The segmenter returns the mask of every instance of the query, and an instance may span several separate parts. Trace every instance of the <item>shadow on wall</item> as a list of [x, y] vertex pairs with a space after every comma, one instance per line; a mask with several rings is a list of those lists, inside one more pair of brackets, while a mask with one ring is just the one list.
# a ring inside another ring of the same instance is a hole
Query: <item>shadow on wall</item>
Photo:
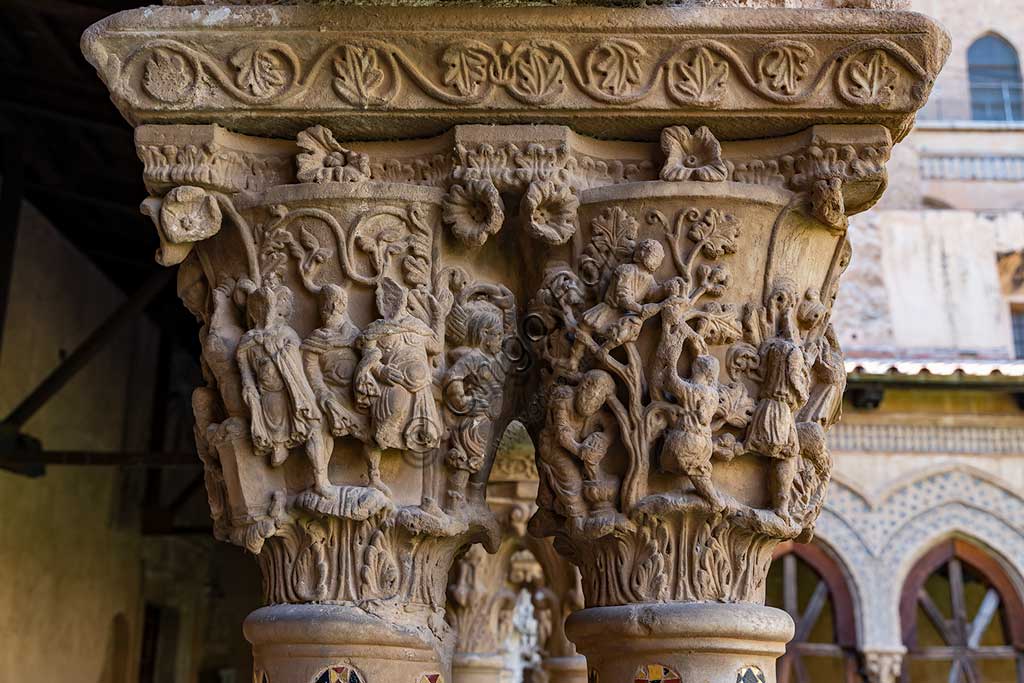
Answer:
[[130, 629], [128, 620], [123, 613], [117, 613], [112, 620], [110, 627], [110, 636], [104, 660], [103, 668], [98, 683], [128, 683], [129, 665], [131, 649], [131, 640]]

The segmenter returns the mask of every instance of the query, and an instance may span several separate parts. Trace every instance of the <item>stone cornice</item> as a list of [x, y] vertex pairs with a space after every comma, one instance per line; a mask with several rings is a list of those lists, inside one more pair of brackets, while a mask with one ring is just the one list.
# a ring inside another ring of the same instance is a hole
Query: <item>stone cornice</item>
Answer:
[[582, 133], [629, 139], [654, 139], [667, 124], [707, 125], [719, 139], [786, 135], [806, 127], [810, 111], [817, 123], [873, 123], [887, 126], [895, 139], [903, 137], [926, 98], [949, 47], [947, 35], [932, 21], [914, 13], [872, 11], [759, 10], [738, 12], [723, 9], [497, 8], [395, 8], [287, 6], [283, 7], [155, 7], [123, 12], [94, 25], [83, 37], [83, 50], [111, 90], [115, 102], [131, 123], [221, 123], [237, 131], [290, 137], [315, 123], [345, 131], [349, 140], [434, 135], [457, 123], [567, 123]]

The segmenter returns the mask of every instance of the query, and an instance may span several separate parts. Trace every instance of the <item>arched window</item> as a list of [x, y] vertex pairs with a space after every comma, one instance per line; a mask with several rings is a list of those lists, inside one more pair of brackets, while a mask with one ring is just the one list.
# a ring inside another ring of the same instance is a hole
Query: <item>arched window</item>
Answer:
[[973, 120], [1000, 121], [1024, 121], [1024, 93], [1018, 56], [1013, 46], [999, 36], [989, 34], [976, 40], [968, 50], [968, 66], [971, 97], [972, 116]]
[[778, 661], [777, 683], [816, 683], [822, 681], [841, 683], [860, 683], [856, 658], [856, 632], [852, 598], [844, 576], [836, 562], [819, 546], [790, 543], [778, 546], [766, 583], [766, 604], [787, 611], [796, 623], [795, 637], [787, 646], [786, 654]]
[[999, 683], [1024, 681], [1024, 606], [1006, 573], [992, 557], [980, 549], [962, 540], [950, 540], [930, 551], [912, 569], [903, 588], [900, 607], [904, 643], [909, 652], [903, 666], [902, 683]]

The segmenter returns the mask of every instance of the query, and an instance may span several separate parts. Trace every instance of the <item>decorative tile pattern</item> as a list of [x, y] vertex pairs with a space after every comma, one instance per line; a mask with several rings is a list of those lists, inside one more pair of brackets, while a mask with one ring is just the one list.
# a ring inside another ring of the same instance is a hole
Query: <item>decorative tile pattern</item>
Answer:
[[635, 683], [680, 683], [680, 675], [670, 668], [659, 664], [649, 664], [640, 666], [637, 671], [635, 677]]
[[362, 678], [355, 669], [347, 666], [337, 666], [328, 668], [324, 671], [315, 679], [315, 683], [363, 683]]
[[970, 427], [966, 426], [946, 427], [927, 425], [881, 425], [839, 424], [828, 435], [830, 447], [836, 451], [904, 453], [1013, 454], [1024, 453], [1024, 429], [1008, 427]]
[[759, 667], [755, 666], [747, 666], [742, 668], [741, 668], [737, 674], [737, 683], [766, 683], [767, 680], [765, 675]]
[[423, 673], [419, 675], [417, 679], [417, 683], [444, 683], [444, 678], [440, 673], [434, 672], [428, 673]]
[[914, 560], [940, 541], [954, 535], [964, 535], [986, 547], [1005, 560], [1019, 576], [1024, 568], [1024, 499], [1010, 485], [983, 471], [959, 463], [947, 468], [926, 468], [891, 484], [890, 488], [872, 493], [855, 491], [840, 481], [833, 481], [824, 510], [818, 521], [817, 535], [836, 554], [847, 573], [861, 618], [858, 627], [864, 647], [888, 651], [902, 651], [898, 606], [900, 590]]

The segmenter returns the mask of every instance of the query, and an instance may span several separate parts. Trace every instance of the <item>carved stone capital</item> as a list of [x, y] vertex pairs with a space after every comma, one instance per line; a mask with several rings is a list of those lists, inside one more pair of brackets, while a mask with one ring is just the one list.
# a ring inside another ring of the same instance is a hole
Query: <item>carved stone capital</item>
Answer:
[[[158, 262], [179, 265], [179, 293], [199, 323], [205, 385], [194, 393], [197, 447], [205, 469], [215, 534], [258, 554], [268, 604], [247, 622], [260, 682], [397, 680], [435, 683], [448, 673], [454, 630], [472, 640], [475, 622], [500, 617], [502, 604], [470, 599], [494, 563], [470, 544], [482, 541], [517, 567], [514, 552], [555, 548], [579, 567], [587, 606], [612, 609], [613, 634], [627, 631], [637, 603], [760, 603], [773, 547], [783, 539], [810, 539], [832, 469], [823, 434], [838, 418], [845, 374], [830, 318], [840, 275], [850, 259], [846, 217], [869, 208], [885, 189], [890, 146], [907, 132], [949, 49], [945, 33], [923, 16], [902, 12], [563, 7], [352, 7], [300, 2], [269, 6], [154, 7], [120, 13], [88, 29], [82, 47], [133, 126], [150, 196], [142, 204], [159, 234]], [[501, 463], [506, 490], [496, 518], [483, 499], [501, 436], [516, 417], [536, 444], [536, 460]], [[768, 672], [789, 618], [748, 605], [733, 614], [761, 614], [772, 630], [754, 669]], [[684, 605], [652, 618], [674, 632], [665, 651], [692, 638]], [[609, 681], [629, 678], [645, 650], [638, 645], [634, 656], [608, 663]], [[594, 612], [576, 622], [591, 655], [603, 634]], [[519, 495], [534, 470], [540, 479], [535, 513]], [[571, 653], [563, 636], [547, 668], [568, 670]], [[745, 634], [722, 610], [706, 612]]]
[[863, 652], [865, 672], [869, 683], [896, 683], [900, 678], [905, 650], [872, 650], [868, 649]]

